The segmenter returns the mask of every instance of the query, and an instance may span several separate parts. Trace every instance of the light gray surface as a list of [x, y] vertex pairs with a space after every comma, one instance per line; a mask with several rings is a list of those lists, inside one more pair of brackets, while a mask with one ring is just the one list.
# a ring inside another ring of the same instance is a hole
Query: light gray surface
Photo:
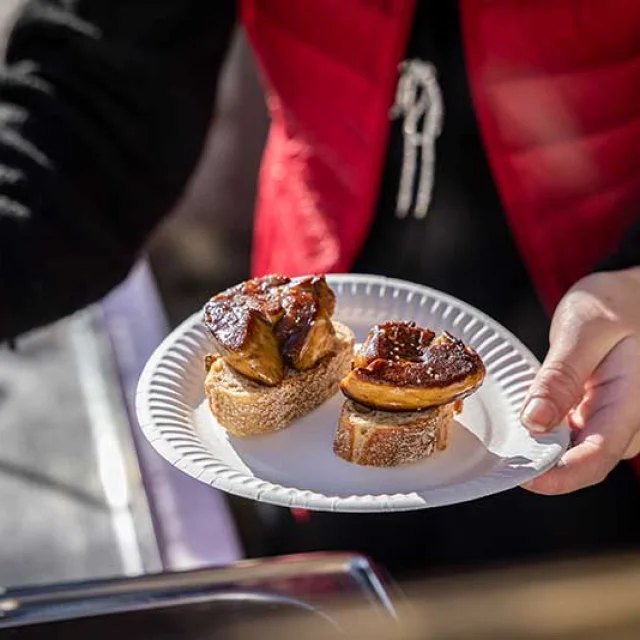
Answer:
[[117, 362], [125, 398], [130, 413], [131, 433], [135, 442], [151, 508], [155, 517], [156, 531], [164, 565], [167, 570], [185, 570], [210, 566], [219, 566], [235, 562], [243, 557], [243, 551], [233, 518], [224, 494], [195, 480], [162, 459], [144, 437], [139, 427], [135, 409], [135, 397], [139, 378], [145, 364], [167, 333], [163, 310], [148, 266], [143, 261], [134, 270], [125, 284], [119, 287], [103, 302], [102, 307], [110, 332], [114, 358]]
[[[0, 351], [0, 476], [0, 587], [76, 580], [159, 571], [162, 567], [134, 441], [137, 427], [134, 416], [126, 413], [132, 405], [139, 371], [167, 330], [149, 271], [142, 263], [126, 282], [105, 300], [100, 309], [95, 308], [18, 341], [17, 352]], [[226, 564], [243, 556], [231, 515], [222, 494], [191, 479], [162, 460], [142, 441], [141, 457], [166, 567], [173, 570]]]
[[0, 557], [0, 577], [3, 585], [41, 584], [100, 576], [121, 575], [120, 562], [114, 541], [108, 513], [102, 503], [87, 504], [63, 491], [3, 473], [0, 480], [0, 502], [3, 514], [0, 526], [0, 539], [2, 546]]
[[[20, 341], [18, 353], [0, 350], [0, 547], [0, 586], [53, 582], [122, 574], [125, 568], [117, 532], [131, 517], [128, 504], [118, 514], [118, 524], [114, 527], [114, 509], [107, 499], [99, 474], [95, 433], [91, 431], [89, 416], [78, 373], [77, 344], [70, 340], [71, 333], [84, 318], [65, 322]], [[16, 12], [24, 0], [0, 0], [0, 52], [4, 51], [7, 35]], [[146, 526], [139, 552], [151, 568], [159, 568], [149, 530]], [[140, 491], [130, 491], [128, 498], [139, 511]], [[113, 387], [103, 391], [115, 400], [119, 391]], [[117, 416], [117, 399], [113, 409]]]
[[[94, 327], [89, 314], [62, 323], [21, 340], [16, 354], [5, 350], [0, 353], [0, 520], [0, 585], [5, 586], [62, 581], [123, 574], [126, 568], [114, 523], [114, 506], [106, 498], [97, 454], [95, 434], [92, 430], [85, 397], [78, 371], [77, 332], [83, 331], [93, 335]], [[104, 393], [113, 399], [113, 415], [118, 416], [117, 388], [104, 388]], [[159, 568], [151, 553], [139, 550], [150, 568]], [[148, 526], [143, 536], [149, 537]]]

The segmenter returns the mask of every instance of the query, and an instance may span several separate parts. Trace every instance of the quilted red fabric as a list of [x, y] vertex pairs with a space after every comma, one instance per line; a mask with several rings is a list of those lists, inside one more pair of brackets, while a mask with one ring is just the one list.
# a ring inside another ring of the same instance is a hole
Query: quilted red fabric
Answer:
[[[567, 288], [614, 248], [630, 221], [638, 214], [640, 188], [640, 3], [635, 0], [460, 0], [468, 70], [476, 109], [491, 165], [517, 241], [537, 287], [550, 311]], [[378, 191], [398, 67], [405, 51], [415, 0], [304, 0], [243, 0], [243, 19], [263, 71], [273, 123], [263, 161], [255, 225], [254, 273], [280, 271], [292, 274], [314, 271], [348, 271], [366, 236]]]
[[534, 281], [550, 311], [566, 290], [615, 248], [627, 228], [640, 212], [640, 4], [635, 0], [462, 0], [462, 20], [467, 62], [474, 101], [490, 163], [514, 233]]
[[404, 54], [414, 8], [413, 0], [315, 0], [300, 2], [293, 0], [244, 0], [243, 18], [246, 30], [257, 52], [267, 89], [267, 98], [272, 124], [263, 160], [256, 210], [253, 271], [257, 275], [275, 271], [293, 275], [309, 272], [348, 271], [366, 237], [373, 213], [389, 130], [389, 111], [394, 97], [399, 65]]

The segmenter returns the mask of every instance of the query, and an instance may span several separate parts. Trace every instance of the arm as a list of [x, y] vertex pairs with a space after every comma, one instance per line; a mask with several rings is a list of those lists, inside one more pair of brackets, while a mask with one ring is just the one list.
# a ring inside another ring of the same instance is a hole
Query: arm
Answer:
[[7, 68], [0, 78], [0, 316], [0, 340], [59, 318], [99, 298], [127, 274], [148, 234], [179, 197], [200, 154], [210, 120], [216, 81], [235, 23], [235, 0], [31, 0], [12, 33], [7, 52]]

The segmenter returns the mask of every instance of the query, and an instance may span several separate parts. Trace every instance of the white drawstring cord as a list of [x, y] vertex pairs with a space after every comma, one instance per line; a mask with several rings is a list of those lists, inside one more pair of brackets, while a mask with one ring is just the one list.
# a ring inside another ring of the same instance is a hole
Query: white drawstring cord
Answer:
[[404, 117], [403, 129], [404, 141], [403, 163], [398, 191], [396, 210], [397, 217], [404, 218], [408, 215], [413, 198], [418, 146], [421, 148], [421, 167], [414, 213], [415, 218], [421, 219], [426, 216], [430, 206], [433, 189], [435, 165], [435, 143], [442, 130], [444, 115], [444, 106], [435, 68], [432, 64], [417, 60], [402, 62], [400, 77], [398, 83], [395, 102], [392, 112], [393, 117]]

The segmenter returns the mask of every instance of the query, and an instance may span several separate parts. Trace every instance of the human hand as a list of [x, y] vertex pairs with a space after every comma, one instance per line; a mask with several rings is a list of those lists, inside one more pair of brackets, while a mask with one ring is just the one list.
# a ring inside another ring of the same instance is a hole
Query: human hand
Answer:
[[589, 275], [578, 282], [561, 300], [552, 318], [549, 352], [531, 388], [521, 416], [522, 423], [533, 433], [544, 433], [551, 430], [567, 417], [572, 428], [574, 446], [565, 453], [556, 467], [525, 485], [526, 489], [543, 494], [564, 494], [601, 482], [620, 460], [635, 457], [640, 451], [640, 267], [629, 270]]

